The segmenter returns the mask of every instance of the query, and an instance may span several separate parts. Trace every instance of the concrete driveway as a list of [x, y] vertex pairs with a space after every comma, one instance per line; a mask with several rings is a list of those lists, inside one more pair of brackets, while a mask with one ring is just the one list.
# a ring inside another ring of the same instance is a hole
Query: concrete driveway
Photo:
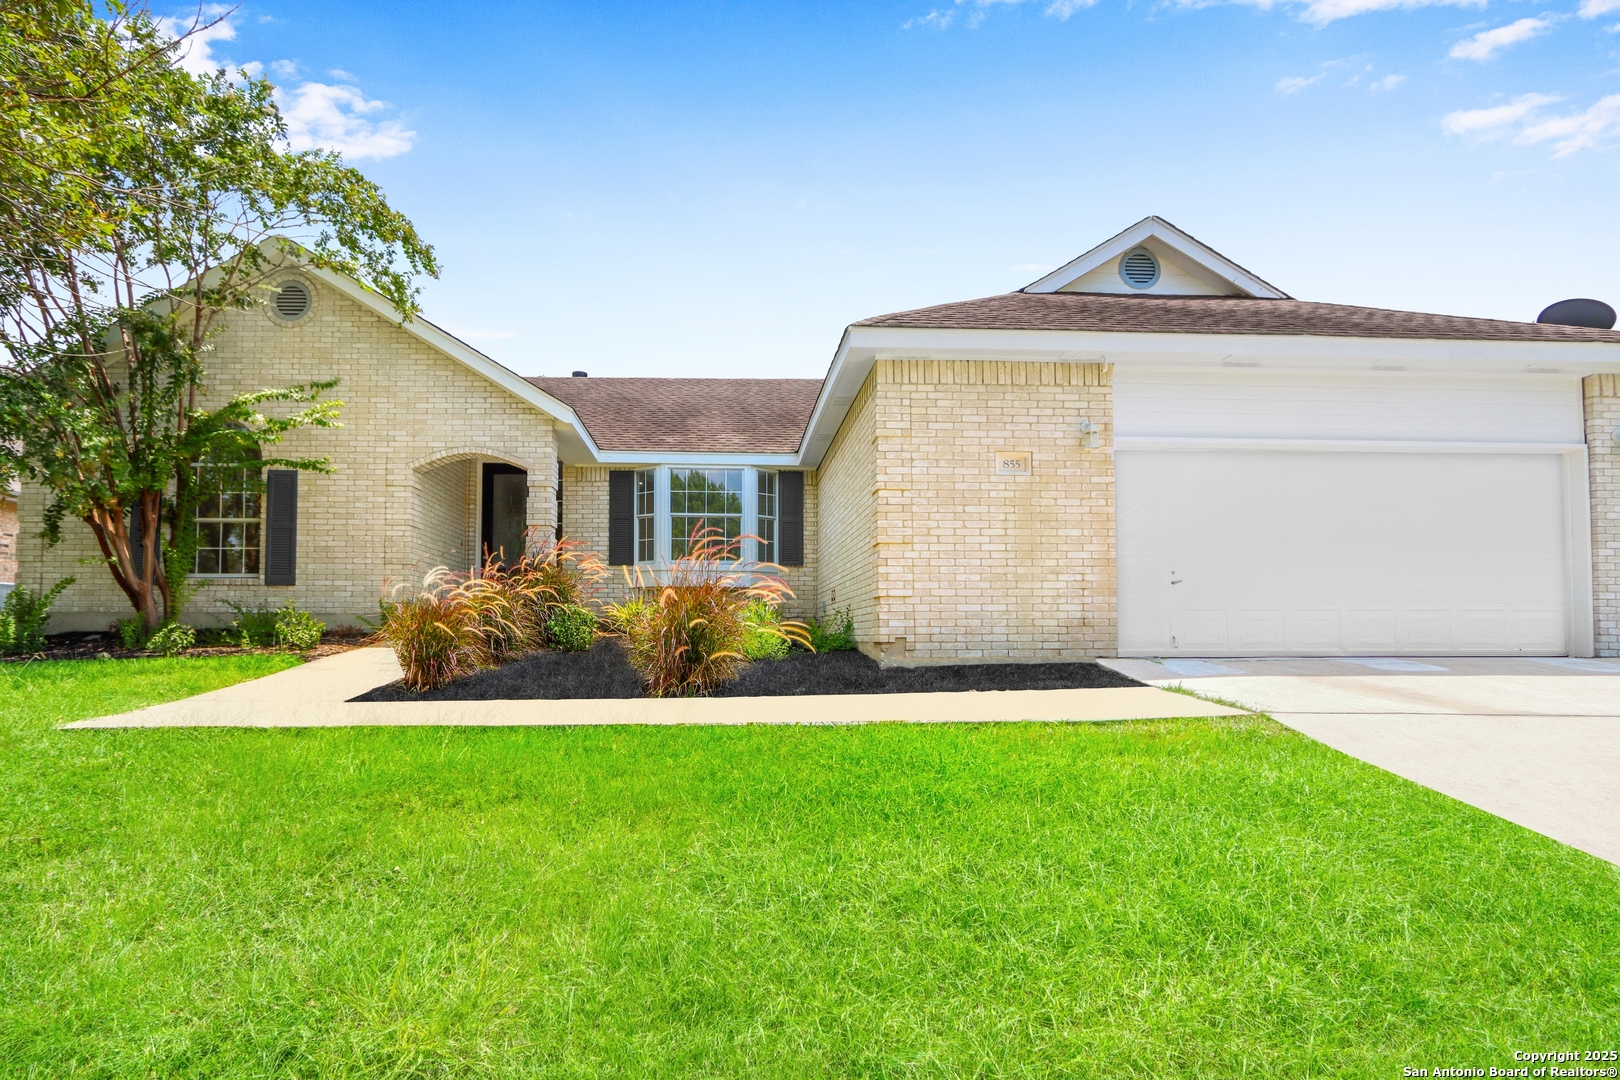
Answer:
[[1159, 686], [1180, 685], [1200, 693], [1244, 704], [1336, 749], [1614, 863], [1620, 864], [1620, 660], [1554, 658], [1195, 659], [1104, 661], [1120, 672]]

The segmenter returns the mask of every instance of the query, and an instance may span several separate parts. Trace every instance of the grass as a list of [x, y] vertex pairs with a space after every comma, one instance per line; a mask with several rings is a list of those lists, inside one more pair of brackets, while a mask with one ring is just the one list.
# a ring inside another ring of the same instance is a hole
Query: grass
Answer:
[[1402, 1066], [1510, 1065], [1513, 1049], [1611, 1047], [1620, 1024], [1620, 925], [1617, 868], [1329, 751], [1262, 718], [1133, 723], [737, 728], [166, 730], [56, 732], [53, 724], [269, 671], [278, 657], [38, 665], [6, 669], [0, 745], [0, 1075], [31, 1077], [615, 1077], [1399, 1076]]

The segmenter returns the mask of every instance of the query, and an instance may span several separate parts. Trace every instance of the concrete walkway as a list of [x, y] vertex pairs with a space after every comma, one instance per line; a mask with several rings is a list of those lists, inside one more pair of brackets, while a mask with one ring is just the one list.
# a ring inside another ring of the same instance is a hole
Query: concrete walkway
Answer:
[[1104, 661], [1108, 666], [1155, 686], [1177, 685], [1265, 712], [1282, 723], [1343, 752], [1607, 860], [1620, 864], [1620, 661], [1565, 658], [1406, 658], [1203, 660], [1179, 659]]
[[655, 724], [817, 724], [891, 721], [924, 722], [1040, 720], [1085, 721], [1236, 715], [1243, 712], [1151, 687], [1030, 691], [698, 699], [606, 699], [543, 701], [357, 703], [346, 700], [402, 675], [391, 649], [366, 647], [323, 659], [255, 680], [185, 699], [126, 713], [63, 725], [68, 729], [150, 727], [291, 727], [455, 725], [470, 726]]

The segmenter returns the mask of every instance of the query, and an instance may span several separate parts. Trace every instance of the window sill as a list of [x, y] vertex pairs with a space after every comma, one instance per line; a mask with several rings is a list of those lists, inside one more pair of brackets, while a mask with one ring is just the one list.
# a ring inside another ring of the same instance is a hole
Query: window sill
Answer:
[[188, 575], [188, 578], [193, 579], [248, 583], [259, 583], [261, 574], [204, 574], [194, 573]]

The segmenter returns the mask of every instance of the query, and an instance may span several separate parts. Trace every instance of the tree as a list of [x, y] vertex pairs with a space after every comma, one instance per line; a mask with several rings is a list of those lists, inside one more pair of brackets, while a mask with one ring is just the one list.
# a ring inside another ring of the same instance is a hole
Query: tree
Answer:
[[150, 628], [175, 618], [184, 603], [195, 540], [191, 514], [215, 478], [239, 467], [330, 470], [325, 458], [288, 458], [265, 452], [295, 427], [336, 425], [340, 402], [322, 399], [332, 382], [262, 389], [209, 409], [198, 404], [220, 315], [266, 302], [266, 279], [293, 250], [305, 262], [352, 276], [391, 301], [402, 322], [417, 313], [417, 278], [439, 272], [433, 251], [373, 183], [331, 151], [290, 152], [270, 83], [239, 73], [192, 76], [172, 64], [180, 41], [164, 36], [147, 13], [114, 6], [104, 20], [86, 0], [25, 0], [0, 7], [0, 346], [0, 480], [18, 475], [50, 492], [43, 537], [54, 544], [69, 517], [90, 527], [112, 576]]

